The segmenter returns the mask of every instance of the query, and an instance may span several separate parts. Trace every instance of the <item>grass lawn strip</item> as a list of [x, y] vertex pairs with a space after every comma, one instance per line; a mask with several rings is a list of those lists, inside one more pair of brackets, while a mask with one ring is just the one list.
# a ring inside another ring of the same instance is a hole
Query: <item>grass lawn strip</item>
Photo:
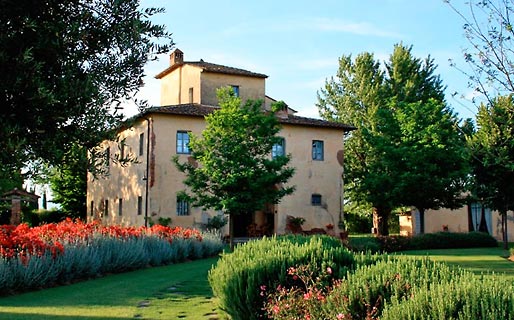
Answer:
[[427, 256], [436, 261], [441, 261], [453, 265], [462, 267], [476, 274], [484, 274], [493, 272], [499, 276], [505, 277], [514, 280], [514, 263], [507, 259], [509, 253], [501, 248], [480, 248], [458, 249], [444, 249], [405, 251], [398, 254], [413, 256]]
[[[0, 298], [0, 319], [93, 319], [97, 320], [118, 319], [170, 319], [169, 312], [172, 312], [171, 319], [187, 316], [188, 319], [209, 319], [213, 313], [214, 303], [204, 303], [212, 300], [212, 293], [207, 281], [207, 272], [218, 258], [206, 259], [160, 267], [145, 269], [127, 273], [111, 275], [106, 277], [65, 286]], [[164, 309], [160, 309], [160, 301], [169, 296], [184, 300], [181, 304], [167, 304]], [[165, 292], [171, 287], [185, 289], [178, 292]]]

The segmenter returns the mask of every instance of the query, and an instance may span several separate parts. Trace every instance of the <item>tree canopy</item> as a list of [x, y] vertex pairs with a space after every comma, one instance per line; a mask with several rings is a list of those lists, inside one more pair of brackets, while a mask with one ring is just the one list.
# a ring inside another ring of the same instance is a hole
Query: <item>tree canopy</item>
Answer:
[[345, 189], [350, 201], [369, 204], [373, 208], [375, 225], [379, 234], [388, 234], [387, 219], [393, 209], [402, 206], [417, 206], [421, 213], [424, 209], [445, 206], [453, 206], [455, 197], [462, 191], [463, 185], [462, 181], [466, 174], [465, 157], [463, 138], [458, 132], [458, 120], [444, 101], [444, 89], [440, 77], [434, 73], [436, 68], [430, 56], [423, 60], [416, 58], [412, 55], [412, 48], [399, 43], [395, 47], [383, 71], [371, 53], [361, 53], [354, 60], [349, 56], [342, 56], [336, 79], [330, 78], [318, 94], [318, 107], [323, 118], [352, 124], [358, 128], [345, 141]]
[[[261, 107], [262, 101], [247, 101], [243, 104], [240, 99], [234, 95], [230, 88], [223, 88], [217, 91], [220, 109], [206, 116], [206, 128], [202, 133], [201, 137], [190, 135], [189, 147], [191, 152], [191, 160], [180, 164], [178, 156], [173, 159], [179, 170], [187, 174], [184, 183], [189, 189], [186, 193], [189, 200], [193, 206], [221, 210], [230, 215], [231, 229], [233, 225], [233, 215], [244, 214], [250, 214], [257, 210], [263, 209], [266, 204], [274, 204], [279, 202], [281, 198], [293, 192], [295, 187], [283, 185], [294, 175], [294, 168], [287, 166], [290, 160], [289, 156], [271, 156], [272, 147], [281, 141], [276, 135], [280, 130], [280, 126], [274, 112], [265, 113]], [[283, 107], [283, 103], [279, 102], [272, 108]]]
[[477, 117], [477, 131], [469, 138], [469, 144], [472, 154], [472, 161], [475, 180], [474, 194], [478, 199], [491, 208], [499, 211], [502, 216], [503, 239], [506, 246], [507, 242], [507, 211], [514, 209], [514, 104], [511, 95], [496, 98], [491, 104], [481, 104]]
[[29, 161], [40, 159], [51, 164], [60, 164], [74, 144], [91, 147], [106, 137], [121, 118], [118, 108], [123, 100], [132, 98], [142, 83], [143, 67], [148, 60], [154, 58], [156, 54], [168, 51], [172, 44], [170, 34], [161, 26], [152, 24], [148, 18], [162, 10], [153, 8], [141, 9], [139, 0], [117, 1], [98, 0], [42, 1], [16, 1], [8, 0], [0, 2], [0, 22], [2, 29], [0, 36], [0, 109], [0, 163], [22, 169]]

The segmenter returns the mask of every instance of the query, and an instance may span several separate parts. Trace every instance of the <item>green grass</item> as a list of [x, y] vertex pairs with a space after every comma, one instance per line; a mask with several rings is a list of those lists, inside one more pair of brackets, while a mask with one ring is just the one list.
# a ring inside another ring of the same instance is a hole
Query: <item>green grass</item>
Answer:
[[506, 259], [510, 253], [499, 247], [497, 248], [481, 248], [459, 249], [447, 249], [427, 250], [405, 251], [398, 254], [413, 256], [428, 256], [432, 259], [438, 261], [443, 261], [451, 265], [459, 266], [469, 270], [476, 274], [489, 273], [493, 272], [514, 280], [514, 263]]
[[218, 258], [211, 258], [190, 262], [140, 270], [127, 273], [111, 275], [106, 277], [64, 286], [0, 298], [0, 319], [93, 319], [97, 320], [124, 319], [218, 319], [217, 311], [207, 279], [207, 272]]
[[[101, 320], [116, 319], [222, 319], [222, 313], [218, 311], [207, 280], [207, 272], [218, 258], [211, 258], [162, 267], [150, 268], [127, 273], [111, 275], [106, 277], [64, 286], [0, 298], [0, 319], [76, 319], [80, 320], [89, 319]], [[494, 272], [501, 276], [514, 280], [514, 263], [509, 261], [504, 257], [509, 253], [499, 248], [476, 248], [472, 249], [456, 249], [407, 251], [400, 254], [412, 256], [429, 256], [433, 259], [466, 268], [478, 274], [483, 273]]]

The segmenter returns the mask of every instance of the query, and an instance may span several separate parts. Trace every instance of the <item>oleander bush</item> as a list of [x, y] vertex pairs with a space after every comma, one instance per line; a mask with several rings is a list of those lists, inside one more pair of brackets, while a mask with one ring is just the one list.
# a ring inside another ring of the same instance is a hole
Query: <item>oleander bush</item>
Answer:
[[193, 229], [173, 228], [160, 225], [155, 225], [149, 228], [138, 227], [103, 226], [96, 222], [88, 223], [68, 219], [62, 222], [30, 228], [26, 223], [18, 226], [0, 225], [0, 293], [5, 294], [66, 283], [76, 280], [100, 276], [109, 273], [122, 272], [150, 266], [156, 266], [183, 261], [187, 259], [197, 259], [214, 255], [222, 251], [224, 245], [218, 236], [207, 233], [202, 233]]
[[288, 235], [290, 236], [265, 238], [251, 241], [236, 248], [233, 253], [224, 253], [209, 273], [208, 278], [214, 294], [218, 299], [220, 308], [226, 312], [233, 319], [259, 319], [264, 313], [263, 306], [266, 299], [265, 292], [267, 288], [275, 288], [279, 285], [286, 287], [292, 287], [297, 279], [288, 280], [288, 275], [291, 267], [309, 264], [314, 272], [310, 275], [315, 278], [322, 275], [324, 270], [330, 270], [330, 276], [325, 278], [325, 283], [329, 283], [333, 279], [338, 279], [344, 276], [349, 270], [353, 270], [358, 264], [370, 264], [375, 262], [376, 256], [361, 254], [355, 255], [342, 246], [340, 241], [332, 237], [320, 235], [312, 236]]

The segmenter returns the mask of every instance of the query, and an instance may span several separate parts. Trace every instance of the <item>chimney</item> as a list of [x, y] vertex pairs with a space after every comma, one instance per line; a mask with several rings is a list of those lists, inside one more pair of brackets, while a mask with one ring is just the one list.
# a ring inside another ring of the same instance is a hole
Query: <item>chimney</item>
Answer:
[[177, 48], [170, 54], [170, 66], [183, 63], [183, 52]]

